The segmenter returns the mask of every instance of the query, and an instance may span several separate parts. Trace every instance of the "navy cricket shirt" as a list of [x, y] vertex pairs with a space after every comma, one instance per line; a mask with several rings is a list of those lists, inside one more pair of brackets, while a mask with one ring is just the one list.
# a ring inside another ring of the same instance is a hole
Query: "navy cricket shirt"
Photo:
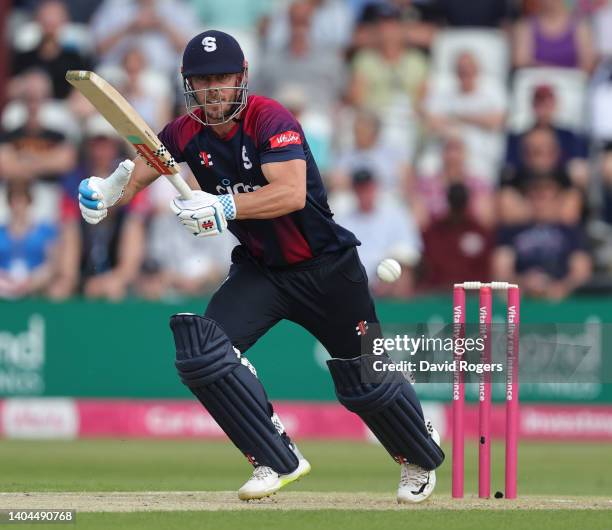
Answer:
[[227, 136], [220, 138], [212, 130], [186, 115], [171, 121], [158, 136], [177, 162], [187, 162], [203, 191], [216, 195], [251, 192], [268, 184], [261, 170], [262, 164], [299, 159], [305, 160], [307, 169], [307, 197], [304, 209], [274, 219], [256, 220], [235, 220], [227, 222], [229, 229], [254, 257], [269, 266], [285, 266], [300, 262], [320, 255], [360, 244], [353, 234], [334, 222], [320, 174], [301, 127], [288, 110], [272, 99], [251, 94], [239, 120]]

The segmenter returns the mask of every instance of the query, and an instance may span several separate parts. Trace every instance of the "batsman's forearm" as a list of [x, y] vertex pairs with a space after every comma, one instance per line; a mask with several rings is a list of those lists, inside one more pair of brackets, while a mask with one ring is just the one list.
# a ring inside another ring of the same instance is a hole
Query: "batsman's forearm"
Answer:
[[234, 195], [234, 199], [237, 212], [236, 219], [268, 219], [282, 216], [304, 208], [305, 204], [305, 191], [299, 186], [295, 186], [278, 182], [280, 183], [271, 183], [251, 193], [242, 193]]
[[128, 183], [121, 198], [116, 204], [116, 206], [124, 205], [130, 202], [138, 192], [145, 188], [159, 177], [159, 173], [154, 169], [148, 166], [141, 158], [138, 157], [133, 160], [135, 166]]

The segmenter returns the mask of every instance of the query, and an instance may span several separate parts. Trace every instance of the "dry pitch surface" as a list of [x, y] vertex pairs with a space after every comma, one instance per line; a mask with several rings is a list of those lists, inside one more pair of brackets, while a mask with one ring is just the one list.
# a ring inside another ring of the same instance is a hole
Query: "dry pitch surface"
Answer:
[[596, 497], [527, 496], [516, 500], [496, 499], [483, 500], [473, 497], [457, 500], [437, 494], [427, 502], [417, 505], [398, 505], [392, 495], [387, 494], [360, 492], [347, 493], [333, 492], [282, 492], [264, 500], [245, 502], [238, 500], [235, 492], [176, 492], [28, 492], [0, 493], [0, 509], [46, 509], [58, 507], [75, 509], [79, 512], [183, 511], [194, 510], [214, 511], [223, 510], [319, 510], [324, 509], [381, 511], [386, 510], [570, 510], [584, 509], [595, 510], [612, 510], [612, 498]]

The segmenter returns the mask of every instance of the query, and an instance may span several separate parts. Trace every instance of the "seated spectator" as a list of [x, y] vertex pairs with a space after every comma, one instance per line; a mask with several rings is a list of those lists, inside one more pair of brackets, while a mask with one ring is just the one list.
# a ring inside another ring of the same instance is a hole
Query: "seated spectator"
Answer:
[[76, 159], [76, 150], [61, 132], [47, 127], [42, 123], [42, 110], [48, 100], [51, 88], [48, 76], [41, 72], [31, 72], [24, 75], [28, 81], [20, 97], [24, 105], [26, 116], [26, 122], [16, 129], [0, 134], [0, 181], [26, 181], [32, 183], [33, 207], [37, 220], [47, 220], [53, 222], [57, 221], [61, 191], [60, 182], [66, 174], [75, 167]]
[[147, 251], [144, 265], [136, 286], [136, 293], [148, 299], [156, 299], [180, 296], [195, 296], [213, 292], [227, 275], [229, 269], [231, 250], [238, 243], [230, 233], [211, 238], [197, 238], [188, 233], [177, 220], [176, 216], [169, 208], [170, 202], [178, 193], [166, 179], [159, 179], [148, 189], [152, 212], [147, 235]]
[[[548, 85], [540, 85], [535, 88], [533, 95], [533, 106], [534, 122], [532, 127], [546, 127], [551, 129], [555, 135], [560, 148], [560, 165], [567, 166], [571, 182], [582, 189], [586, 188], [589, 176], [588, 163], [588, 143], [585, 137], [573, 131], [559, 127], [555, 122], [555, 115], [557, 108], [557, 99], [553, 88]], [[520, 147], [528, 131], [517, 134], [509, 134], [507, 138], [506, 157], [505, 163], [508, 170], [514, 170], [523, 164]]]
[[464, 141], [458, 136], [449, 136], [444, 141], [442, 155], [442, 166], [440, 172], [431, 176], [420, 176], [416, 181], [414, 190], [409, 194], [410, 204], [421, 230], [425, 230], [434, 221], [448, 217], [450, 206], [448, 200], [449, 189], [456, 184], [464, 185], [469, 192], [469, 201], [467, 207], [470, 216], [481, 226], [490, 228], [494, 224], [496, 212], [493, 197], [493, 187], [487, 182], [470, 174], [467, 168]]
[[[145, 254], [146, 217], [148, 213], [148, 203], [146, 194], [141, 192], [126, 206], [109, 209], [109, 215], [98, 225], [91, 225], [82, 220], [80, 224], [81, 270], [82, 289], [85, 296], [92, 298], [103, 298], [116, 301], [125, 297], [133, 282], [137, 279]], [[66, 179], [66, 190], [72, 201], [71, 216], [67, 216], [67, 220], [80, 218], [77, 200], [79, 181], [86, 175], [105, 177], [111, 174], [124, 156], [122, 140], [108, 123], [97, 115], [87, 123], [85, 129], [84, 161], [75, 172]]]
[[428, 68], [427, 60], [423, 53], [415, 49], [405, 48], [403, 30], [398, 11], [390, 10], [378, 16], [376, 23], [374, 48], [361, 50], [355, 56], [352, 63], [352, 78], [348, 87], [350, 102], [357, 107], [364, 107], [384, 118], [384, 114], [399, 100], [407, 100], [412, 109], [416, 109], [423, 95]]
[[366, 169], [372, 174], [385, 194], [398, 196], [403, 194], [410, 175], [410, 165], [403, 152], [397, 150], [383, 142], [380, 136], [381, 122], [375, 113], [363, 110], [356, 114], [354, 122], [354, 146], [338, 156], [331, 178], [331, 186], [336, 189], [344, 189], [352, 187], [351, 180], [353, 173], [359, 169]]
[[7, 224], [0, 226], [0, 298], [19, 298], [31, 295], [44, 293], [54, 279], [56, 254], [54, 252], [58, 234], [56, 226], [45, 223], [37, 223], [33, 220], [31, 208], [32, 198], [29, 185], [26, 181], [11, 181], [7, 188], [7, 197], [9, 209], [9, 220]]
[[35, 19], [39, 26], [41, 33], [40, 41], [34, 49], [23, 52], [14, 52], [12, 59], [12, 72], [15, 77], [10, 81], [9, 94], [12, 98], [18, 97], [26, 88], [27, 80], [20, 75], [33, 69], [40, 69], [48, 74], [52, 83], [52, 97], [58, 99], [64, 99], [70, 91], [70, 86], [65, 79], [66, 71], [72, 69], [92, 69], [89, 60], [83, 57], [75, 50], [67, 48], [61, 41], [61, 33], [69, 21], [69, 16], [64, 2], [57, 0], [43, 0], [36, 9]]
[[492, 247], [492, 233], [469, 213], [470, 192], [465, 184], [458, 182], [451, 185], [446, 189], [448, 209], [445, 215], [433, 221], [423, 233], [424, 250], [422, 265], [422, 277], [420, 284], [422, 289], [445, 292], [456, 282], [463, 282], [465, 278], [482, 278], [485, 282], [491, 277], [490, 262]]
[[[373, 174], [366, 170], [359, 170], [352, 175], [353, 189], [356, 196], [357, 205], [353, 212], [343, 215], [336, 215], [337, 221], [355, 234], [362, 244], [359, 248], [359, 254], [366, 270], [372, 289], [378, 296], [407, 297], [413, 293], [414, 285], [413, 268], [420, 258], [421, 244], [420, 235], [409, 211], [394, 202], [382, 199], [379, 193], [379, 186]], [[390, 284], [383, 284], [377, 279], [376, 268], [381, 260], [390, 257], [396, 259], [402, 266], [403, 273], [398, 281]]]
[[146, 229], [145, 219], [148, 209], [145, 196], [140, 193], [141, 197], [133, 200], [128, 206], [110, 209], [107, 217], [97, 225], [90, 225], [83, 221], [81, 225], [82, 251], [81, 272], [83, 295], [88, 298], [98, 298], [118, 301], [126, 297], [132, 284], [137, 278], [144, 260]]
[[452, 83], [442, 83], [438, 86], [434, 86], [425, 103], [425, 119], [430, 132], [437, 136], [444, 136], [459, 134], [464, 138], [467, 149], [467, 164], [471, 172], [483, 178], [493, 179], [492, 172], [501, 157], [502, 143], [501, 133], [503, 129], [507, 104], [505, 88], [495, 79], [483, 77], [475, 56], [470, 52], [463, 51], [458, 54], [455, 64], [456, 81]]
[[189, 38], [198, 32], [197, 17], [189, 5], [182, 1], [174, 0], [104, 0], [93, 15], [91, 22], [92, 37], [96, 43], [97, 50], [102, 65], [119, 65], [127, 50], [138, 47], [145, 56], [151, 68], [166, 75], [173, 75], [179, 72], [180, 56]]
[[406, 47], [402, 24], [397, 10], [392, 10], [378, 17], [375, 27], [375, 40], [373, 48], [363, 48], [355, 54], [351, 64], [352, 76], [347, 89], [348, 100], [355, 108], [364, 108], [377, 114], [382, 124], [382, 138], [385, 143], [402, 152], [404, 157], [413, 158], [420, 130], [417, 117], [425, 91], [428, 68], [427, 58], [419, 49]]
[[561, 188], [559, 203], [558, 216], [558, 221], [574, 224], [579, 221], [583, 213], [583, 201], [582, 194], [572, 186], [566, 167], [562, 164], [560, 148], [554, 131], [547, 127], [535, 127], [524, 136], [521, 147], [522, 164], [514, 170], [508, 169], [502, 173], [502, 188], [499, 193], [499, 211], [500, 221], [504, 224], [524, 223], [531, 215], [529, 204], [524, 197], [530, 184], [534, 179], [545, 177], [555, 180]]
[[595, 56], [592, 32], [586, 21], [577, 19], [569, 10], [564, 0], [536, 0], [537, 10], [533, 16], [519, 21], [516, 26], [513, 38], [514, 54], [514, 65], [518, 68], [533, 66], [544, 66], [578, 68], [588, 73], [594, 66]]
[[558, 211], [563, 205], [564, 200], [561, 187], [557, 181], [544, 175], [530, 181], [527, 188], [526, 196], [531, 214], [530, 220], [524, 224], [516, 226], [505, 226], [500, 229], [493, 261], [493, 274], [496, 279], [518, 283], [525, 294], [555, 300], [561, 300], [588, 281], [591, 275], [592, 263], [584, 243], [584, 234], [579, 226], [560, 223], [558, 219]]
[[302, 1], [292, 3], [289, 9], [289, 17], [290, 31], [287, 45], [277, 50], [273, 50], [265, 54], [253, 82], [253, 91], [272, 97], [289, 84], [297, 84], [303, 87], [308, 95], [308, 106], [324, 112], [330, 112], [337, 102], [345, 85], [344, 65], [339, 54], [331, 50], [316, 48], [313, 43], [310, 28], [312, 21], [310, 3]]
[[8, 180], [17, 179], [34, 181], [39, 180], [54, 182], [59, 182], [65, 173], [74, 168], [76, 157], [76, 152], [74, 148], [60, 132], [46, 128], [41, 121], [41, 109], [50, 96], [51, 87], [48, 77], [40, 72], [29, 72], [27, 76], [27, 83], [20, 94], [20, 98], [25, 105], [27, 113], [26, 121], [23, 126], [11, 131], [6, 132], [0, 136], [0, 172], [1, 177]]

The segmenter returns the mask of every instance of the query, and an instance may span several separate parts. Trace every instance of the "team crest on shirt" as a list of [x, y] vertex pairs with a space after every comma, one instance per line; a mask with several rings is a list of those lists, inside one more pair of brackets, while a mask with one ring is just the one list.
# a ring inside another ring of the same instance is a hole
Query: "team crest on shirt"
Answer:
[[293, 144], [299, 145], [302, 143], [299, 133], [292, 131], [286, 131], [273, 136], [270, 139], [270, 148], [278, 148]]
[[365, 336], [367, 333], [368, 329], [368, 325], [367, 321], [363, 320], [359, 322], [358, 323], [355, 328], [358, 336]]
[[200, 159], [200, 164], [206, 166], [204, 167], [209, 167], [213, 166], [213, 163], [212, 158], [210, 154], [204, 151], [200, 151], [199, 155]]

